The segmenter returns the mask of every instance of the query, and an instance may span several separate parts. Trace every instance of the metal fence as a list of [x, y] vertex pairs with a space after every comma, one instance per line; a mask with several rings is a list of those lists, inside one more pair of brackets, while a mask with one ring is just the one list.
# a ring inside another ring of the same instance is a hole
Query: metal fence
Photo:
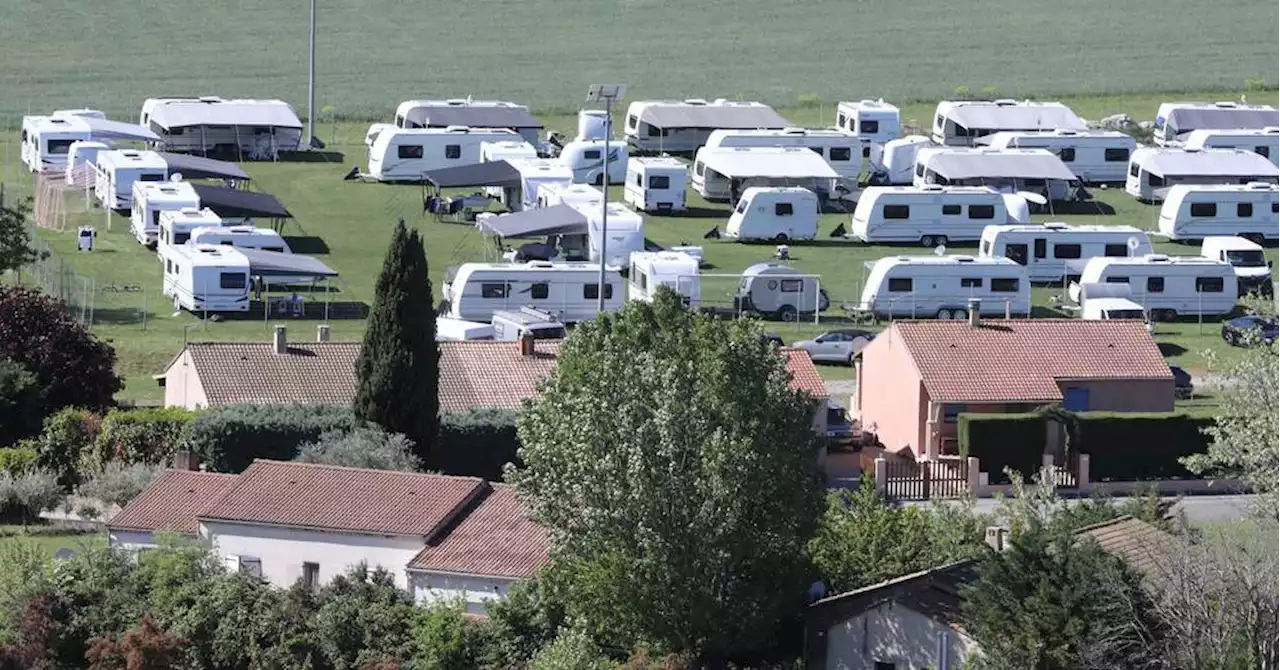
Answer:
[[131, 283], [120, 283], [77, 272], [65, 257], [55, 252], [32, 231], [32, 245], [42, 257], [11, 275], [13, 283], [39, 288], [43, 292], [64, 302], [72, 314], [80, 323], [88, 328], [103, 324], [120, 325], [134, 324], [144, 331], [153, 316], [150, 311], [165, 303], [159, 289]]

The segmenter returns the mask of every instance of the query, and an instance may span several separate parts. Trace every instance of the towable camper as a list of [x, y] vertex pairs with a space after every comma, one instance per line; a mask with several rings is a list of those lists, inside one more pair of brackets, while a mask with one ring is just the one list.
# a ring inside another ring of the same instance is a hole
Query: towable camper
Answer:
[[164, 270], [163, 295], [173, 298], [175, 307], [191, 311], [240, 312], [248, 311], [250, 307], [250, 264], [248, 258], [238, 250], [227, 246], [215, 245], [183, 245], [167, 247], [162, 256]]
[[871, 162], [879, 160], [880, 147], [867, 140], [836, 129], [787, 128], [780, 130], [754, 129], [750, 130], [716, 130], [711, 133], [703, 149], [707, 151], [724, 148], [747, 147], [793, 147], [806, 148], [824, 158], [842, 179], [853, 182], [854, 187]]
[[772, 241], [780, 243], [802, 240], [812, 240], [817, 236], [819, 215], [817, 195], [807, 189], [794, 187], [753, 187], [745, 190], [726, 225], [725, 237], [742, 241]]
[[1132, 300], [1132, 291], [1128, 283], [1090, 283], [1080, 285], [1080, 317], [1085, 320], [1148, 320], [1147, 310]]
[[839, 175], [826, 160], [812, 151], [797, 147], [742, 147], [713, 149], [705, 147], [698, 150], [695, 160], [692, 179], [693, 189], [708, 201], [727, 201], [736, 206], [736, 197], [751, 186], [795, 186], [807, 188], [825, 198], [834, 192]]
[[1083, 183], [1117, 183], [1125, 181], [1130, 155], [1137, 147], [1136, 141], [1129, 135], [1116, 131], [1093, 131], [1056, 130], [1042, 132], [1028, 131], [1000, 132], [984, 138], [986, 146], [995, 149], [1038, 148], [1047, 150], [1055, 154]]
[[1235, 149], [1254, 152], [1268, 159], [1274, 164], [1280, 164], [1280, 128], [1269, 127], [1261, 129], [1204, 129], [1191, 132], [1185, 143], [1185, 148], [1192, 150], [1203, 149]]
[[1007, 149], [935, 147], [920, 149], [917, 154], [916, 172], [913, 183], [917, 186], [932, 184], [974, 186], [990, 186], [1002, 191], [1035, 193], [1048, 200], [1068, 200], [1075, 194], [1076, 176], [1056, 155], [1044, 149]]
[[914, 186], [870, 187], [864, 190], [852, 215], [849, 236], [867, 243], [917, 243], [929, 248], [954, 242], [977, 242], [987, 226], [1031, 223], [1028, 204], [1021, 195], [1000, 193], [988, 187], [927, 185]]
[[683, 211], [687, 210], [686, 199], [686, 191], [688, 180], [688, 165], [674, 157], [662, 157], [631, 157], [628, 162], [628, 170], [624, 192], [624, 201], [636, 209], [650, 213], [662, 213]]
[[158, 153], [151, 151], [119, 150], [99, 152], [96, 158], [96, 170], [95, 195], [106, 208], [114, 210], [130, 209], [132, 204], [133, 186], [135, 182], [164, 182], [169, 177], [168, 165]]
[[98, 110], [59, 110], [48, 116], [27, 116], [22, 119], [20, 154], [22, 163], [33, 173], [65, 170], [71, 146], [78, 141], [116, 142], [121, 141], [146, 142], [158, 139], [154, 133], [144, 127], [108, 120]]
[[148, 246], [154, 246], [157, 242], [160, 229], [160, 214], [165, 211], [175, 211], [187, 209], [198, 210], [200, 206], [200, 200], [191, 184], [184, 182], [148, 182], [138, 181], [133, 184], [133, 191], [130, 218], [130, 229], [139, 243]]
[[[531, 306], [555, 314], [562, 322], [571, 323], [593, 319], [599, 312], [599, 267], [595, 264], [531, 262], [527, 263], [467, 263], [451, 269], [444, 286], [443, 295], [446, 305], [441, 315], [471, 321], [489, 321], [495, 311]], [[615, 311], [621, 307], [623, 300], [623, 287], [620, 275], [615, 271], [607, 271], [606, 276], [605, 295], [606, 311]]]
[[1280, 185], [1267, 183], [1200, 185], [1177, 185], [1169, 188], [1160, 210], [1158, 234], [1174, 241], [1192, 241], [1212, 236], [1240, 236], [1259, 243], [1280, 239]]
[[744, 271], [734, 298], [734, 308], [740, 312], [790, 322], [826, 311], [830, 304], [828, 295], [820, 285], [820, 277], [813, 275], [805, 275], [788, 266], [775, 263], [759, 263], [749, 267]]
[[401, 128], [444, 128], [462, 126], [477, 129], [506, 129], [517, 133], [526, 142], [535, 146], [539, 143], [543, 125], [531, 114], [526, 106], [506, 101], [471, 100], [471, 98], [442, 100], [412, 100], [403, 102], [397, 107], [394, 126]]
[[952, 146], [970, 146], [976, 139], [1004, 131], [1044, 131], [1065, 130], [1086, 131], [1089, 127], [1069, 107], [1057, 102], [1041, 102], [1006, 100], [989, 101], [942, 101], [937, 105], [932, 127], [932, 140], [938, 144]]
[[1266, 259], [1263, 248], [1256, 243], [1245, 238], [1232, 236], [1213, 236], [1202, 239], [1201, 257], [1229, 263], [1234, 269], [1239, 286], [1239, 293], [1243, 295], [1256, 292], [1264, 296], [1271, 296], [1274, 292], [1271, 263]]
[[169, 248], [186, 245], [189, 241], [193, 232], [198, 228], [205, 227], [220, 227], [224, 225], [224, 221], [210, 209], [183, 208], [179, 210], [163, 211], [159, 213], [159, 228], [156, 248], [158, 256], [163, 259]]
[[601, 206], [604, 200], [603, 193], [595, 187], [585, 184], [565, 184], [558, 182], [538, 184], [536, 207], [541, 208], [551, 207], [555, 205], [581, 203], [585, 205], [593, 203], [597, 208]]
[[487, 141], [481, 143], [481, 162], [508, 161], [518, 159], [538, 159], [537, 149], [526, 141]]
[[1127, 257], [1131, 255], [1146, 255], [1153, 252], [1147, 232], [1132, 226], [1092, 225], [1071, 226], [1060, 222], [1050, 222], [1038, 225], [989, 226], [983, 231], [979, 253], [981, 258], [1008, 258], [1026, 267], [1030, 282], [1058, 282], [1072, 273], [1069, 263], [1095, 257]]
[[837, 104], [837, 128], [865, 140], [882, 144], [898, 138], [901, 132], [900, 111], [896, 106], [886, 103], [883, 99], [875, 100], [864, 99], [860, 101], [842, 101]]
[[[574, 183], [601, 185], [603, 177], [606, 140], [582, 140], [571, 142], [564, 146], [558, 158], [572, 171]], [[628, 148], [625, 142], [611, 139], [608, 143], [608, 167], [607, 174], [610, 184], [619, 184], [624, 181], [627, 168]]]
[[[602, 224], [604, 213], [601, 203], [579, 201], [499, 215], [484, 216], [476, 221], [482, 232], [492, 234], [504, 240], [513, 239], [545, 238], [545, 243], [538, 244], [538, 258], [545, 260], [584, 261], [599, 262], [603, 237]], [[607, 256], [606, 265], [624, 270], [628, 265], [630, 253], [644, 250], [644, 219], [620, 203], [612, 202], [607, 205], [607, 241], [604, 245]], [[521, 248], [508, 252], [511, 260], [516, 260], [522, 253]]]
[[1220, 149], [1202, 150], [1167, 149], [1144, 147], [1133, 152], [1125, 187], [1126, 192], [1145, 203], [1163, 202], [1173, 185], [1202, 185], [1247, 184], [1253, 182], [1280, 183], [1280, 171], [1267, 159], [1250, 151]]
[[540, 190], [545, 186], [552, 185], [567, 187], [573, 184], [573, 171], [557, 159], [515, 159], [507, 162], [519, 173], [519, 183], [518, 191], [509, 187], [489, 187], [486, 192], [495, 197], [514, 212], [537, 208]]
[[369, 150], [367, 176], [381, 182], [421, 182], [425, 172], [442, 168], [482, 163], [481, 146], [487, 142], [520, 140], [520, 135], [508, 129], [471, 128], [463, 126], [451, 126], [444, 128], [397, 128], [379, 133]]
[[700, 301], [700, 286], [699, 263], [697, 259], [687, 254], [673, 251], [637, 252], [631, 254], [631, 263], [628, 279], [629, 286], [628, 299], [648, 302], [652, 302], [659, 287], [666, 286], [683, 296], [685, 304], [691, 308], [697, 308]]
[[1156, 145], [1175, 147], [1186, 141], [1193, 131], [1202, 129], [1209, 130], [1260, 129], [1280, 126], [1280, 112], [1270, 105], [1252, 105], [1235, 102], [1225, 101], [1221, 102], [1174, 102], [1161, 104], [1156, 115], [1153, 138]]
[[103, 151], [111, 150], [111, 146], [104, 142], [85, 140], [80, 140], [72, 143], [67, 155], [64, 177], [66, 185], [80, 185], [96, 183], [96, 165], [97, 155]]
[[1198, 257], [1150, 254], [1143, 256], [1120, 258], [1094, 257], [1084, 267], [1080, 279], [1069, 287], [1068, 295], [1073, 301], [1080, 302], [1080, 286], [1092, 283], [1128, 283], [1133, 295], [1133, 300], [1147, 309], [1155, 321], [1171, 320], [1180, 315], [1218, 316], [1227, 314], [1234, 310], [1238, 296], [1238, 283], [1232, 266], [1226, 262]]
[[693, 153], [705, 143], [711, 132], [717, 129], [783, 129], [793, 125], [767, 105], [759, 102], [691, 99], [683, 101], [635, 101], [628, 106], [624, 135], [634, 153], [646, 152]]
[[223, 99], [215, 96], [196, 98], [155, 98], [144, 101], [138, 122], [159, 135], [158, 145], [167, 151], [197, 153], [218, 152], [233, 153], [243, 160], [274, 160], [280, 151], [296, 151], [301, 144], [302, 124], [291, 106], [282, 100]]
[[924, 148], [934, 146], [932, 140], [922, 135], [911, 135], [892, 140], [885, 144], [881, 152], [881, 157], [878, 163], [873, 162], [870, 168], [872, 173], [868, 183], [875, 185], [907, 185], [913, 183], [918, 152]]
[[1005, 258], [983, 258], [966, 255], [938, 256], [890, 256], [867, 262], [868, 272], [857, 311], [881, 317], [935, 318], [963, 320], [969, 317], [970, 300], [979, 299], [979, 314], [993, 316], [1012, 315], [1027, 316], [1031, 309], [1031, 290], [1025, 267]]
[[491, 322], [494, 340], [513, 341], [520, 340], [527, 335], [535, 339], [564, 339], [566, 335], [565, 324], [561, 322], [555, 313], [531, 307], [521, 307], [514, 310], [498, 310], [493, 313]]

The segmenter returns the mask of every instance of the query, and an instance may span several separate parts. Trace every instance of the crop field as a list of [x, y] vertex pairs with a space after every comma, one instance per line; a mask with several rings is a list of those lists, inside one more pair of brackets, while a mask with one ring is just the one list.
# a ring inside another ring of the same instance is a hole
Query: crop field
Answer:
[[[639, 97], [745, 97], [788, 106], [804, 101], [878, 97], [899, 101], [941, 99], [963, 86], [976, 95], [1086, 94], [1227, 89], [1277, 84], [1277, 25], [1275, 0], [1208, 2], [1201, 0], [982, 0], [941, 4], [889, 0], [727, 1], [676, 2], [669, 0], [496, 0], [489, 2], [374, 0], [343, 3], [318, 0], [318, 115], [363, 119], [388, 115], [397, 101], [417, 96], [494, 96], [523, 102], [538, 110], [572, 110], [593, 81], [623, 82]], [[143, 98], [159, 95], [271, 96], [288, 100], [305, 113], [308, 0], [94, 0], [4, 0], [0, 32], [0, 115], [88, 104], [118, 118], [134, 118]]]

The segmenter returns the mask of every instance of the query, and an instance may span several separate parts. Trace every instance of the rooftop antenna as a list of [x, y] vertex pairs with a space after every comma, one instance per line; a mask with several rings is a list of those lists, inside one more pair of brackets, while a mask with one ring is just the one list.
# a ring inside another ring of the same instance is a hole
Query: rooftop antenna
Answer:
[[1126, 245], [1129, 251], [1129, 256], [1134, 257], [1141, 244], [1140, 240], [1136, 236], [1132, 236], [1127, 239]]

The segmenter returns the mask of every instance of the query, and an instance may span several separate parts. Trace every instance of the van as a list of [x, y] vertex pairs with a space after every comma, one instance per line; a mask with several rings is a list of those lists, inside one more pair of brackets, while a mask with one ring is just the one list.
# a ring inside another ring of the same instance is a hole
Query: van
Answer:
[[1242, 237], [1226, 236], [1212, 236], [1203, 238], [1200, 257], [1228, 263], [1233, 267], [1239, 286], [1238, 290], [1240, 294], [1257, 293], [1264, 296], [1273, 296], [1272, 264], [1265, 257], [1263, 248], [1255, 242]]

